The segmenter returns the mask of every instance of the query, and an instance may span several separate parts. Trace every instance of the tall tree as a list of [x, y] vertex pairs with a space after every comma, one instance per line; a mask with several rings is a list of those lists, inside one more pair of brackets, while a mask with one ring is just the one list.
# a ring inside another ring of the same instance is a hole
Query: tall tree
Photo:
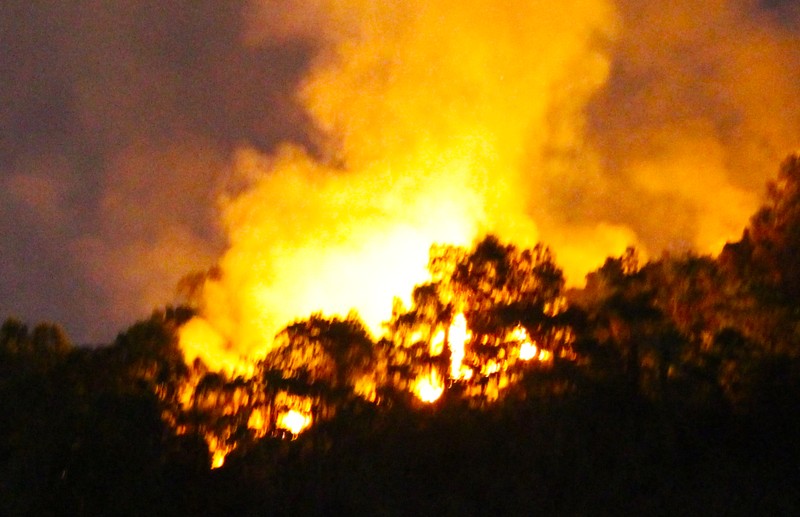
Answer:
[[765, 203], [752, 218], [748, 229], [739, 243], [727, 247], [722, 257], [729, 262], [742, 266], [749, 266], [749, 270], [744, 271], [764, 283], [770, 292], [779, 295], [779, 302], [800, 306], [800, 261], [797, 260], [800, 255], [800, 153], [788, 157], [781, 166], [776, 180], [768, 183]]

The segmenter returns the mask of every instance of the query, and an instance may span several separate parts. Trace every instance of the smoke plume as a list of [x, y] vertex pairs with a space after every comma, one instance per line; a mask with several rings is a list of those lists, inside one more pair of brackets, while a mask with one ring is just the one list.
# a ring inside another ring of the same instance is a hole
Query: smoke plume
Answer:
[[743, 0], [695, 1], [569, 0], [562, 2], [291, 0], [36, 3], [13, 0], [0, 7], [0, 73], [15, 80], [0, 83], [0, 172], [1, 311], [63, 322], [78, 341], [108, 340], [120, 326], [171, 299], [175, 284], [185, 273], [218, 264], [220, 273], [207, 280], [201, 298], [202, 317], [186, 328], [200, 350], [212, 339], [246, 354], [266, 349], [271, 335], [290, 320], [318, 311], [343, 313], [355, 307], [375, 332], [390, 313], [393, 296], [406, 296], [423, 277], [428, 248], [433, 241], [466, 244], [487, 231], [525, 247], [541, 240], [551, 246], [573, 285], [605, 258], [635, 244], [644, 255], [692, 249], [711, 254], [739, 234], [784, 155], [797, 149], [800, 131], [800, 15], [794, 2]]

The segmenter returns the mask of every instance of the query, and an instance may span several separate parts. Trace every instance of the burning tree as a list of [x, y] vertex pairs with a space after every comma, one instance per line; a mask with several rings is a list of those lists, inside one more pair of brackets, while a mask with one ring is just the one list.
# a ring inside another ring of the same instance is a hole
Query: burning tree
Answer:
[[413, 365], [399, 370], [406, 374], [405, 383], [418, 382], [417, 394], [424, 399], [428, 398], [434, 379], [446, 377], [468, 395], [476, 395], [490, 400], [496, 398], [502, 389], [519, 379], [522, 365], [533, 359], [546, 363], [556, 356], [561, 357], [571, 354], [572, 331], [557, 316], [566, 308], [562, 293], [564, 282], [561, 270], [556, 266], [548, 249], [540, 244], [532, 249], [520, 249], [512, 245], [503, 245], [496, 237], [487, 236], [471, 250], [448, 245], [432, 247], [429, 264], [430, 281], [414, 288], [411, 307], [406, 309], [398, 301], [387, 328], [397, 357], [396, 366]]
[[[407, 308], [397, 299], [383, 337], [376, 341], [354, 312], [345, 318], [315, 314], [288, 325], [275, 337], [266, 356], [255, 365], [252, 377], [229, 380], [225, 374], [210, 372], [195, 382], [191, 406], [203, 422], [215, 414], [216, 427], [198, 422], [198, 428], [205, 435], [219, 465], [239, 437], [257, 437], [269, 434], [296, 436], [314, 421], [331, 419], [340, 408], [352, 403], [381, 404], [395, 399], [406, 400], [410, 392], [426, 403], [437, 401], [448, 388], [480, 404], [497, 399], [506, 388], [520, 380], [529, 364], [547, 365], [557, 358], [572, 357], [572, 330], [564, 320], [563, 276], [547, 247], [539, 245], [529, 250], [503, 244], [495, 237], [487, 236], [470, 249], [449, 245], [433, 245], [428, 262], [429, 280], [413, 288], [411, 306]], [[219, 401], [219, 411], [214, 412], [214, 400]]]

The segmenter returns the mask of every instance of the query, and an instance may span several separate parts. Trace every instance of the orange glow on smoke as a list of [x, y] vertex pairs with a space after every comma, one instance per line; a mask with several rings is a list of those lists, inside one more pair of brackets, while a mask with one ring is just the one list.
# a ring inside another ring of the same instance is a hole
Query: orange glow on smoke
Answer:
[[[420, 2], [320, 2], [315, 34], [325, 45], [303, 82], [299, 96], [314, 124], [325, 136], [314, 156], [301, 147], [285, 143], [268, 156], [251, 149], [239, 149], [231, 167], [241, 190], [222, 200], [222, 223], [230, 244], [218, 264], [221, 274], [204, 282], [197, 303], [208, 340], [187, 331], [181, 334], [181, 346], [213, 367], [238, 368], [239, 357], [263, 357], [283, 326], [316, 312], [343, 315], [355, 309], [377, 339], [397, 297], [407, 300], [413, 286], [425, 280], [429, 247], [434, 243], [467, 245], [488, 231], [524, 247], [538, 242], [542, 223], [531, 214], [542, 191], [541, 183], [561, 174], [583, 174], [598, 166], [583, 149], [584, 105], [608, 77], [609, 62], [598, 42], [614, 32], [614, 11], [608, 0], [571, 0], [555, 5], [517, 0], [501, 7], [487, 0]], [[596, 248], [565, 248], [559, 255], [577, 282], [610, 253], [620, 253], [636, 238], [627, 228], [610, 224], [579, 227], [583, 241], [602, 243]], [[544, 163], [550, 155], [585, 156], [585, 164]], [[305, 26], [293, 24], [290, 6], [286, 13], [286, 26], [269, 29], [302, 32]], [[250, 37], [258, 41], [259, 27], [249, 27]], [[451, 338], [458, 358], [461, 338]]]
[[[221, 221], [228, 245], [217, 266], [196, 288], [193, 303], [198, 315], [180, 329], [180, 345], [189, 363], [199, 358], [210, 370], [250, 378], [256, 361], [268, 356], [276, 336], [286, 325], [317, 312], [329, 317], [356, 311], [377, 341], [398, 297], [408, 306], [413, 287], [430, 279], [426, 267], [432, 243], [466, 246], [487, 232], [525, 248], [546, 236], [574, 284], [609, 255], [618, 255], [637, 238], [628, 227], [600, 221], [559, 229], [534, 207], [548, 204], [541, 197], [553, 180], [594, 174], [600, 165], [584, 138], [585, 104], [604, 85], [611, 66], [603, 42], [614, 35], [616, 18], [611, 0], [566, 0], [557, 4], [514, 0], [501, 6], [488, 0], [412, 0], [408, 2], [314, 2], [320, 18], [312, 26], [321, 47], [297, 93], [320, 137], [314, 152], [285, 142], [268, 155], [246, 147], [236, 151], [230, 167], [237, 190], [220, 199]], [[469, 349], [473, 336], [464, 314], [457, 314], [447, 328], [426, 329], [431, 358], [440, 356], [447, 346], [451, 364], [402, 381], [421, 401], [434, 402], [442, 396], [447, 382], [472, 383], [471, 389], [490, 376], [496, 392], [508, 385], [507, 370], [521, 355], [540, 360], [548, 354], [520, 335], [518, 351], [486, 362]], [[270, 414], [252, 411], [247, 426], [257, 434], [281, 429], [296, 435], [313, 423], [311, 403], [274, 402]], [[377, 402], [381, 377], [355, 379], [355, 392], [366, 400]], [[269, 29], [304, 32], [306, 25], [293, 23], [294, 0], [287, 0], [285, 26]], [[223, 461], [228, 449], [208, 441], [217, 463]], [[258, 27], [249, 27], [248, 41], [258, 41]]]
[[258, 357], [245, 357], [239, 354], [236, 349], [229, 348], [224, 337], [205, 319], [198, 317], [194, 317], [179, 329], [179, 342], [187, 363], [191, 364], [194, 360], [199, 358], [204, 364], [214, 371], [224, 372], [231, 376], [238, 376], [251, 377], [254, 372], [254, 362]]

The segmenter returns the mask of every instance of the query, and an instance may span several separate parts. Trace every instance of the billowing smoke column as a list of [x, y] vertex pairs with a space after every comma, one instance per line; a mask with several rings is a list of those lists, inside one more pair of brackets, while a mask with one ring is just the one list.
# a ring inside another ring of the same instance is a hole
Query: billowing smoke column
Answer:
[[[201, 318], [189, 323], [183, 333], [184, 348], [203, 357], [209, 341], [233, 344], [240, 354], [266, 350], [273, 335], [286, 323], [317, 311], [341, 314], [355, 308], [375, 333], [391, 313], [392, 297], [408, 295], [414, 284], [424, 280], [428, 249], [435, 242], [467, 244], [482, 233], [491, 232], [522, 245], [531, 245], [542, 237], [529, 206], [548, 194], [530, 195], [542, 186], [540, 174], [575, 175], [566, 165], [590, 172], [598, 166], [586, 148], [584, 106], [609, 75], [609, 61], [603, 49], [612, 37], [616, 19], [610, 5], [603, 1], [572, 0], [555, 4], [551, 2], [427, 1], [409, 2], [303, 2], [297, 5], [261, 3], [267, 35], [283, 29], [288, 37], [317, 36], [324, 46], [298, 94], [325, 138], [318, 157], [288, 145], [268, 157], [246, 149], [239, 153], [236, 169], [249, 183], [243, 192], [224, 203], [224, 219], [230, 246], [220, 262], [221, 274], [205, 283]], [[621, 225], [594, 224], [571, 227], [586, 245], [560, 248], [558, 256], [574, 278], [635, 241], [633, 233]], [[550, 158], [554, 154], [582, 155], [565, 165]], [[255, 45], [259, 36], [255, 26], [250, 35]], [[309, 17], [292, 18], [296, 12], [307, 13]]]
[[6, 0], [0, 7], [0, 68], [7, 79], [0, 88], [0, 313], [63, 322], [77, 342], [108, 342], [120, 328], [169, 300], [181, 275], [219, 261], [223, 275], [207, 284], [202, 299], [205, 333], [246, 353], [265, 347], [273, 330], [316, 309], [341, 313], [354, 306], [374, 326], [387, 315], [392, 294], [404, 295], [421, 275], [428, 245], [436, 240], [467, 244], [476, 235], [490, 230], [522, 246], [540, 240], [551, 246], [573, 285], [605, 257], [632, 243], [652, 257], [663, 250], [716, 252], [724, 240], [737, 237], [784, 156], [800, 147], [800, 9], [794, 0], [570, 0], [557, 5], [539, 0], [501, 2], [308, 0], [163, 0], [156, 5], [137, 2], [37, 2]]
[[[596, 0], [490, 2], [481, 0], [380, 2], [323, 0], [278, 2], [264, 0], [249, 4], [245, 37], [249, 46], [311, 40], [316, 56], [297, 94], [321, 137], [313, 153], [289, 144], [268, 155], [246, 148], [238, 152], [234, 169], [244, 188], [223, 202], [223, 218], [230, 245], [219, 263], [221, 274], [205, 281], [199, 317], [186, 326], [181, 340], [190, 357], [198, 354], [211, 364], [224, 364], [227, 346], [246, 356], [265, 352], [282, 325], [317, 311], [343, 314], [355, 308], [375, 333], [390, 313], [393, 296], [407, 296], [414, 284], [424, 280], [428, 247], [435, 242], [466, 244], [487, 231], [526, 247], [541, 239], [552, 246], [571, 283], [579, 283], [586, 272], [633, 244], [646, 254], [668, 249], [714, 252], [740, 232], [757, 203], [758, 188], [793, 140], [798, 115], [779, 111], [791, 102], [797, 41], [774, 20], [747, 2], [717, 2], [710, 6], [688, 0], [664, 8], [631, 2]], [[774, 87], [768, 98], [757, 90], [762, 80]]]
[[726, 239], [737, 239], [758, 204], [766, 179], [774, 176], [783, 158], [800, 147], [800, 108], [796, 101], [800, 88], [800, 10], [794, 1], [717, 0], [710, 2], [683, 0], [668, 2], [617, 0], [620, 31], [612, 46], [612, 66], [609, 80], [587, 107], [590, 141], [601, 154], [611, 196], [586, 196], [582, 203], [572, 204], [576, 218], [595, 217], [610, 221], [626, 221], [652, 253], [693, 248], [705, 253], [718, 253]]

